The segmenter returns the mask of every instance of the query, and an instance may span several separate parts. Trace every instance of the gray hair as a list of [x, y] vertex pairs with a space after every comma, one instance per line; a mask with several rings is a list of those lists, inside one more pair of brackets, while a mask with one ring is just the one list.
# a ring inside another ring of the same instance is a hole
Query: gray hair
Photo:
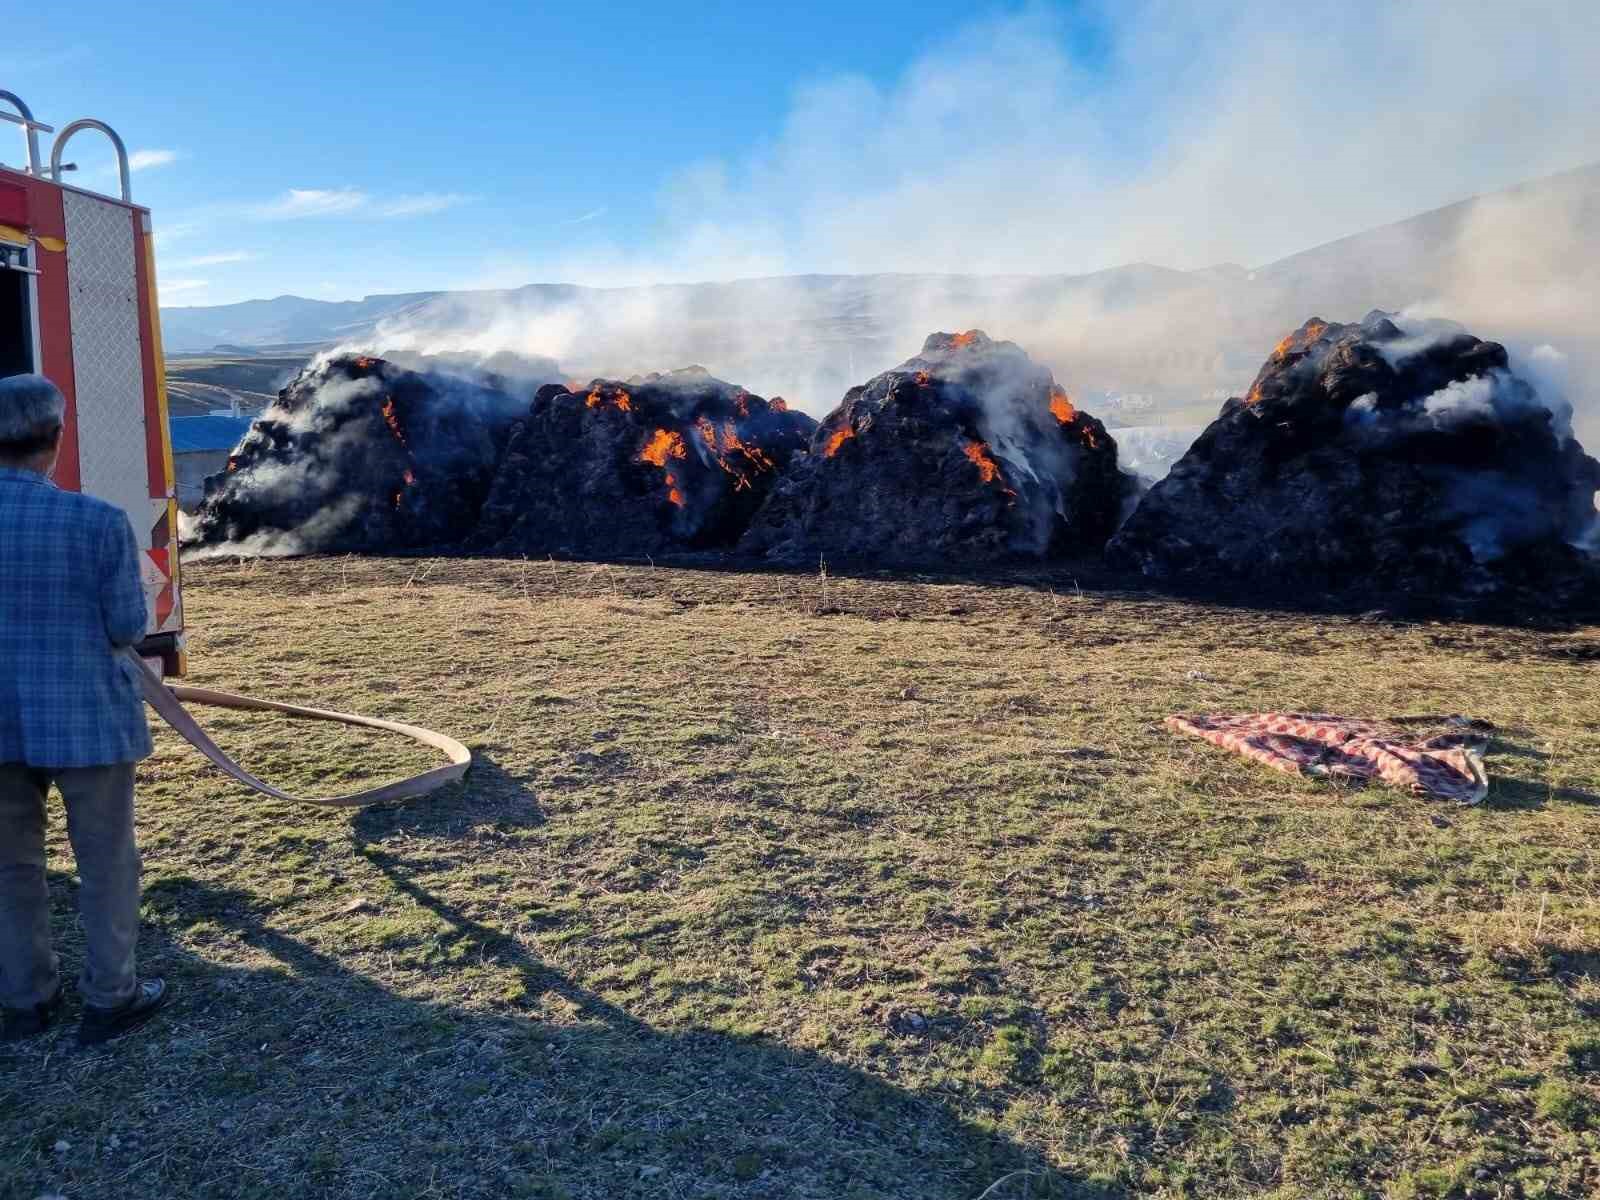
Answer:
[[23, 374], [0, 379], [0, 453], [19, 449], [23, 450], [44, 448], [53, 442], [63, 427], [65, 414], [65, 398], [57, 387], [42, 375]]

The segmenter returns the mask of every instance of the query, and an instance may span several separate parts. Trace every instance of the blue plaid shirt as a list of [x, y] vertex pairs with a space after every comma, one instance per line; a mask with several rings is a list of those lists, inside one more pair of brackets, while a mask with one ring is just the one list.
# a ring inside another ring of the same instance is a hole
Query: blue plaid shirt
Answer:
[[86, 767], [136, 761], [149, 755], [152, 745], [138, 683], [130, 664], [119, 659], [114, 650], [138, 641], [146, 630], [147, 610], [141, 579], [138, 547], [130, 522], [121, 510], [100, 500], [58, 489], [44, 477], [28, 471], [0, 468], [0, 763], [21, 763], [40, 768]]

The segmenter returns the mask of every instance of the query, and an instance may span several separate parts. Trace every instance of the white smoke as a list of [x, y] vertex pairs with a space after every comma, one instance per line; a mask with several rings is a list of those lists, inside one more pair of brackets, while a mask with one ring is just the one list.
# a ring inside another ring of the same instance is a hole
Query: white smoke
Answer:
[[1117, 444], [1119, 466], [1137, 477], [1146, 488], [1164, 478], [1173, 466], [1187, 451], [1202, 431], [1202, 426], [1124, 426], [1107, 428]]
[[1572, 361], [1568, 355], [1546, 343], [1525, 351], [1517, 347], [1509, 347], [1512, 370], [1526, 380], [1535, 388], [1540, 400], [1554, 414], [1557, 431], [1564, 434], [1572, 432], [1574, 408], [1573, 397], [1581, 393], [1572, 372]]
[[1479, 375], [1460, 381], [1453, 381], [1424, 399], [1422, 403], [1423, 413], [1439, 428], [1476, 419], [1492, 419], [1496, 412], [1495, 400], [1498, 389], [1498, 381], [1490, 375]]
[[[291, 530], [266, 529], [237, 541], [186, 548], [181, 556], [184, 564], [222, 558], [289, 557], [318, 552], [327, 541], [337, 536], [359, 513], [364, 499], [358, 495], [348, 495], [332, 500], [301, 525]], [[180, 537], [188, 536], [180, 521]]]
[[[291, 413], [275, 402], [262, 414], [262, 419], [281, 421], [295, 435], [333, 430], [346, 421], [354, 409], [372, 407], [384, 387], [377, 377], [369, 377], [353, 379], [331, 379], [317, 390], [316, 403], [303, 406]], [[327, 356], [320, 356], [310, 369], [316, 370]], [[260, 479], [260, 469], [251, 474]]]
[[[1275, 340], [1313, 313], [1349, 322], [1373, 307], [1427, 309], [1465, 321], [1481, 337], [1558, 339], [1565, 347], [1600, 295], [1594, 186], [1507, 196], [1443, 216], [1431, 226], [1372, 234], [1355, 253], [1337, 248], [1258, 271], [1214, 264], [1267, 263], [1330, 239], [1586, 161], [1600, 142], [1600, 108], [1587, 101], [1600, 59], [1600, 29], [1590, 0], [1428, 0], [1406, 5], [1358, 3], [1306, 10], [1253, 0], [1226, 6], [1103, 0], [1070, 19], [1037, 9], [953, 29], [886, 85], [853, 75], [813, 79], [795, 88], [782, 128], [743, 156], [685, 164], [659, 192], [657, 233], [641, 248], [605, 240], [598, 221], [577, 228], [570, 249], [534, 257], [510, 245], [464, 284], [566, 279], [586, 286], [461, 295], [382, 328], [368, 346], [554, 356], [571, 375], [625, 375], [699, 362], [716, 374], [821, 415], [853, 384], [908, 357], [929, 330], [979, 328], [1018, 342], [1074, 392], [1137, 391], [1160, 395], [1163, 414], [1215, 390], [1241, 391]], [[820, 280], [815, 274], [898, 273], [867, 280]], [[694, 281], [745, 279], [737, 289]]]
[[[1465, 419], [1506, 415], [1535, 402], [1550, 412], [1554, 431], [1562, 438], [1573, 435], [1574, 396], [1582, 392], [1574, 378], [1571, 357], [1547, 342], [1531, 347], [1511, 338], [1506, 346], [1510, 371], [1497, 371], [1450, 384], [1423, 401], [1423, 411], [1440, 427]], [[1437, 344], [1466, 332], [1462, 324], [1409, 311], [1394, 316], [1393, 320], [1406, 336], [1376, 347], [1392, 366], [1398, 367]], [[1363, 405], [1364, 397], [1350, 405], [1346, 419], [1359, 419], [1373, 412], [1373, 403]], [[1518, 379], [1528, 387], [1517, 386]]]

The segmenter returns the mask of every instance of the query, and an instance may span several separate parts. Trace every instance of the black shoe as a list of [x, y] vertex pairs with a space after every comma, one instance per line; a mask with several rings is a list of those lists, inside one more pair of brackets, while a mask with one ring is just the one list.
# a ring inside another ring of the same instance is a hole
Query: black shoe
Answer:
[[94, 1045], [104, 1043], [141, 1027], [168, 1001], [169, 993], [165, 982], [160, 979], [149, 979], [139, 983], [132, 998], [123, 1005], [109, 1009], [85, 1005], [78, 1032], [78, 1042], [82, 1045]]
[[45, 1001], [25, 1009], [0, 1008], [0, 1042], [14, 1042], [41, 1034], [48, 1029], [64, 1000], [64, 989], [59, 984], [52, 996]]

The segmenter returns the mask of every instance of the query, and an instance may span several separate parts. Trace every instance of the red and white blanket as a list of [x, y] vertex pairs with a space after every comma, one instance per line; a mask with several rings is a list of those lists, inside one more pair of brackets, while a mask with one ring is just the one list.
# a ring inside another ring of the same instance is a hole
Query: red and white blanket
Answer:
[[[1489, 786], [1481, 757], [1487, 742], [1486, 723], [1459, 718], [1401, 718], [1387, 722], [1309, 713], [1255, 713], [1239, 714], [1173, 715], [1164, 722], [1169, 729], [1190, 734], [1286, 773], [1317, 776], [1330, 775], [1363, 781], [1375, 778], [1417, 794], [1474, 805], [1484, 800]], [[1421, 723], [1445, 727], [1446, 731], [1417, 741], [1417, 732], [1403, 727]]]

